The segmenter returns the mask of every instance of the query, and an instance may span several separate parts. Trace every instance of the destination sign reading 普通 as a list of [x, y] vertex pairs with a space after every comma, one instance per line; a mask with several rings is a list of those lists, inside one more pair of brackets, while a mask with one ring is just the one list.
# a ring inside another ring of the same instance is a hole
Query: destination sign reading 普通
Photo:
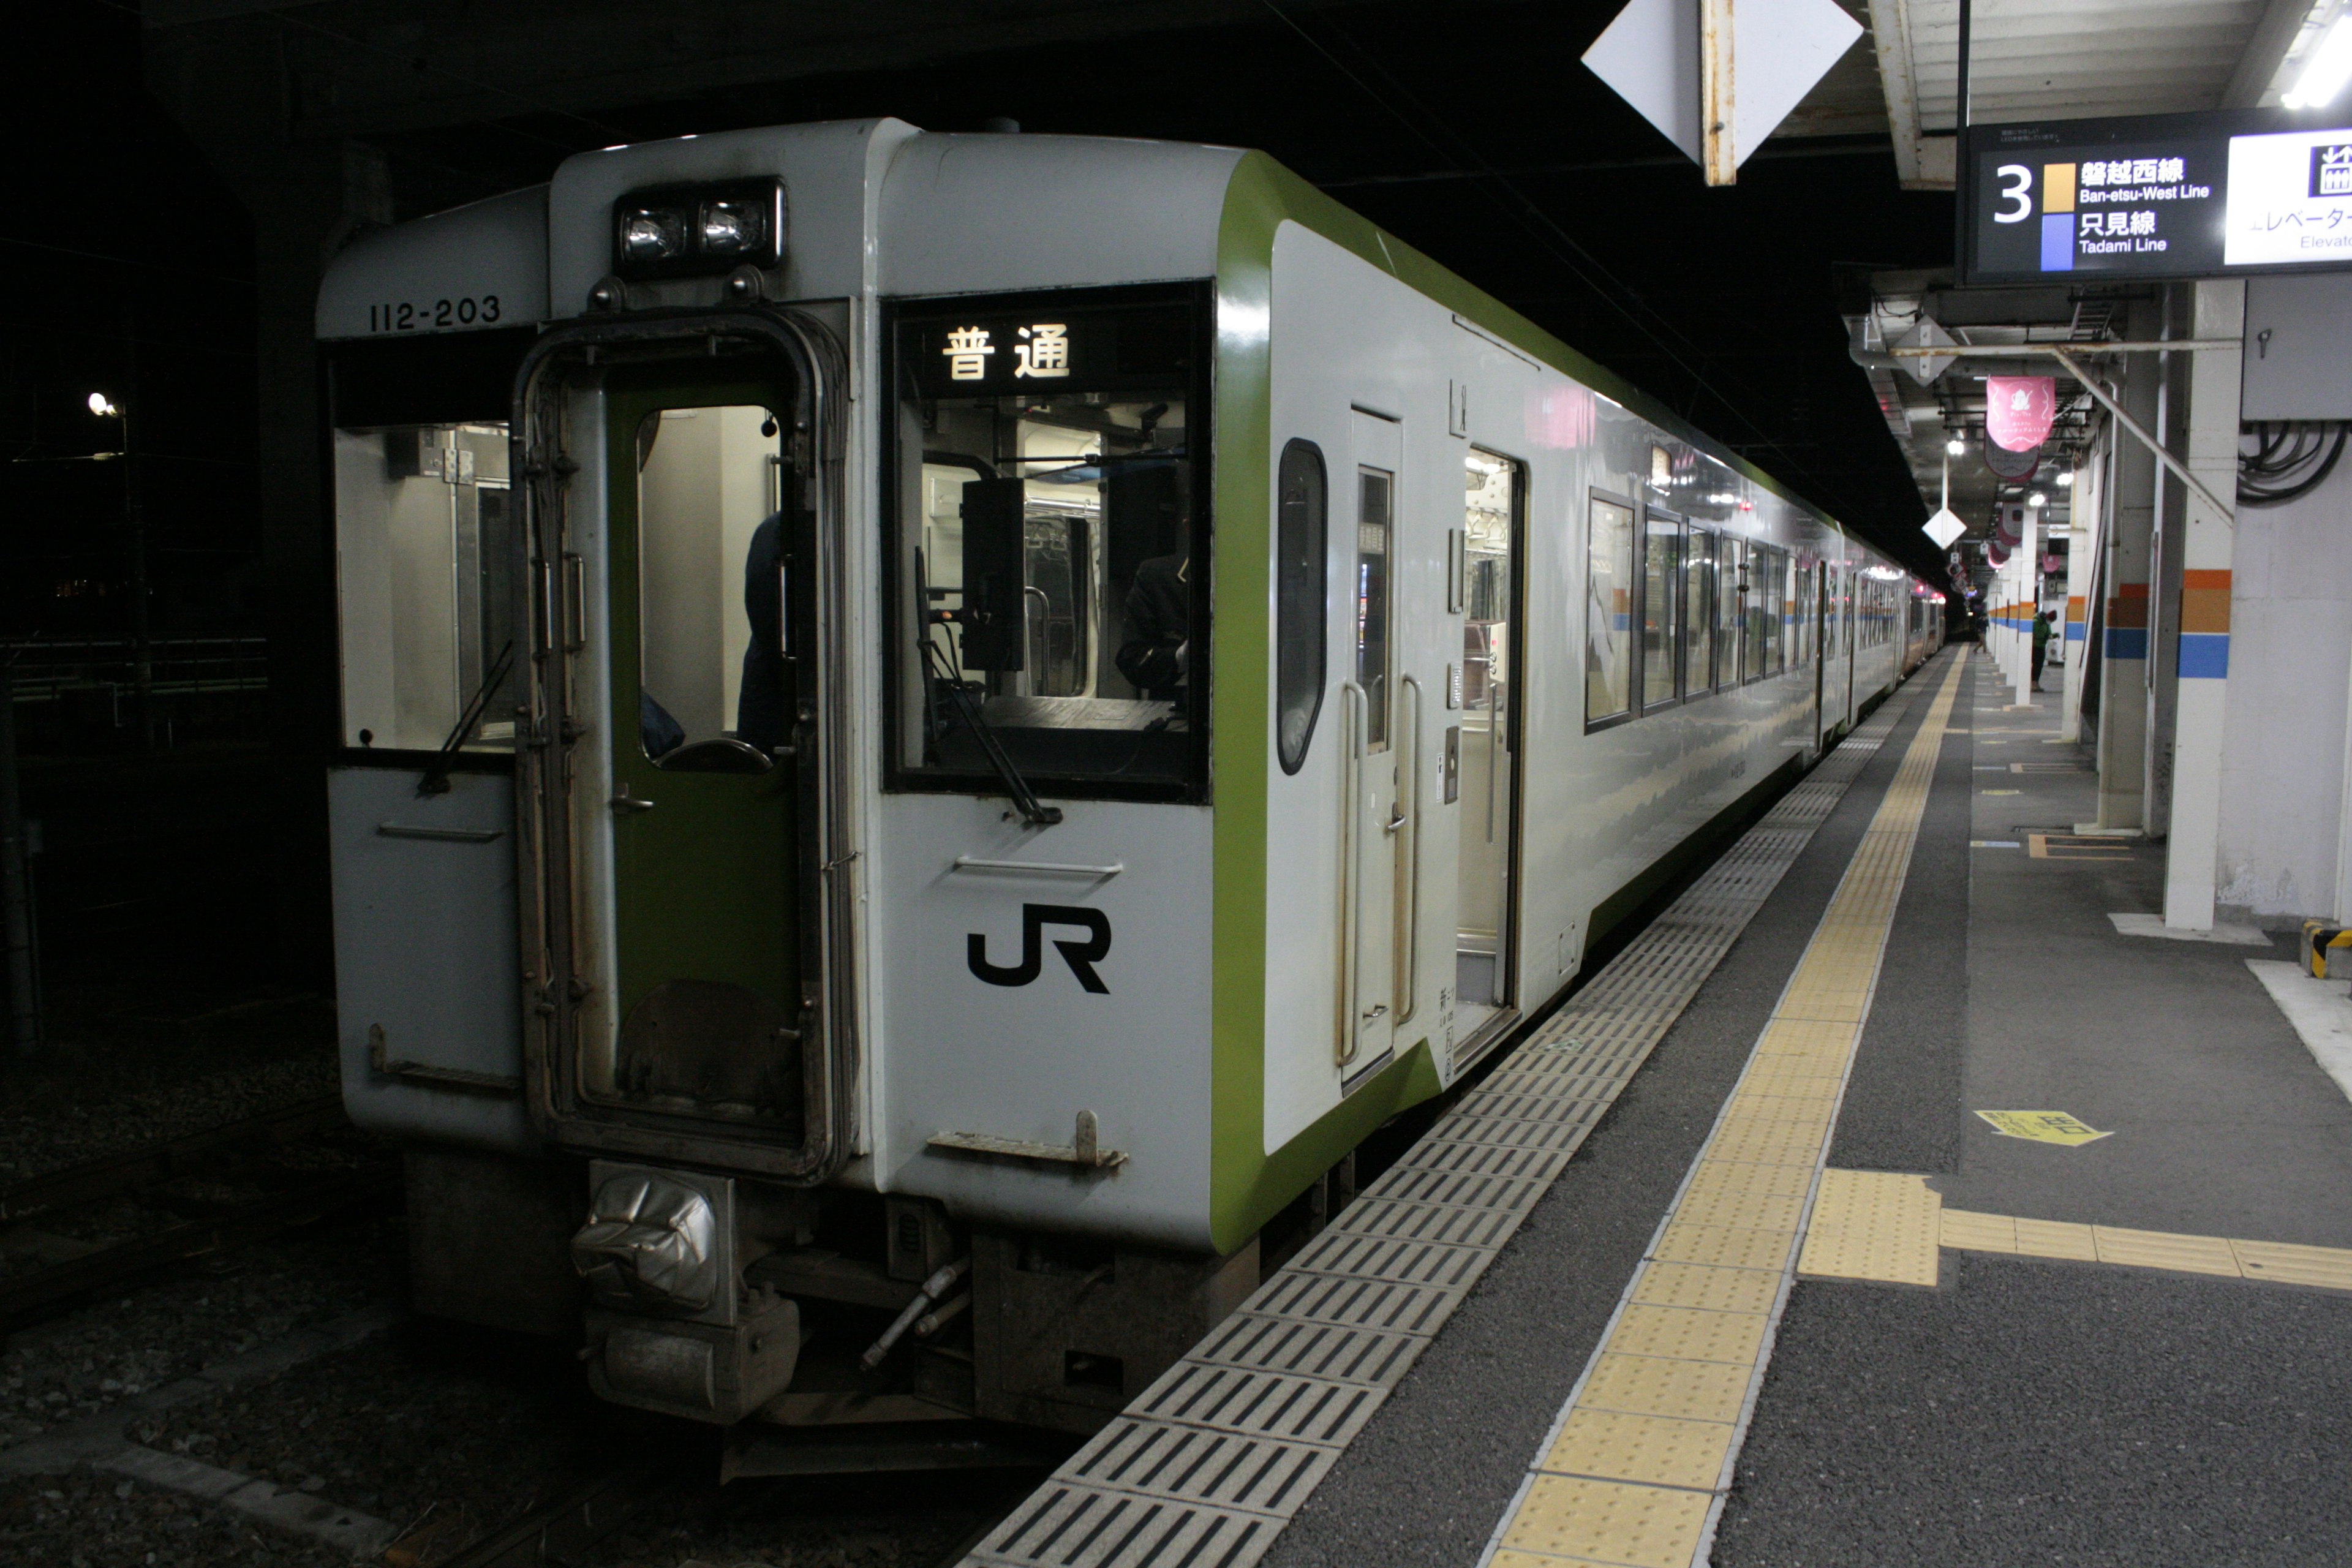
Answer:
[[2280, 111], [2243, 111], [1978, 127], [1968, 133], [1962, 181], [1963, 279], [1970, 283], [2027, 282], [2074, 277], [2179, 278], [2352, 266], [2352, 129], [2292, 125]]

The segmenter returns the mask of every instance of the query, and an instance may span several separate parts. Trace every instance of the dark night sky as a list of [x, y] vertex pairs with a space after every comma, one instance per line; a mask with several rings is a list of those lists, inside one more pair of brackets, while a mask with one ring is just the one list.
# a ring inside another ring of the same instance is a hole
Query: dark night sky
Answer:
[[[9, 66], [6, 211], [0, 224], [0, 439], [8, 458], [54, 458], [115, 447], [120, 430], [88, 412], [87, 395], [103, 390], [134, 417], [160, 618], [172, 629], [201, 633], [257, 626], [257, 606], [248, 602], [257, 533], [252, 524], [255, 394], [250, 225], [194, 151], [139, 89], [137, 16], [119, 5], [68, 0], [16, 35]], [[121, 636], [125, 623], [125, 474], [121, 463], [9, 461], [0, 485], [0, 637]]]
[[[919, 69], [805, 79], [587, 116], [548, 114], [388, 141], [401, 217], [543, 178], [569, 151], [620, 141], [760, 123], [892, 113], [932, 128], [962, 129], [1007, 114], [1032, 131], [1177, 138], [1257, 146], [1627, 376], [1842, 517], [1908, 545], [1923, 510], [1844, 346], [1832, 296], [1831, 264], [1932, 265], [1949, 256], [1950, 197], [1899, 192], [1884, 142], [1774, 147], [1729, 190], [1709, 191], [1654, 131], [1576, 63], [1616, 5], [1369, 6], [1195, 32], [1017, 50]], [[185, 137], [159, 114], [139, 85], [137, 17], [113, 0], [68, 0], [47, 18], [47, 46], [15, 54], [8, 216], [0, 228], [0, 364], [9, 457], [56, 458], [110, 446], [116, 432], [82, 405], [90, 389], [109, 391], [136, 416], [162, 629], [197, 632], [259, 623], [252, 592], [254, 467], [249, 225]], [[11, 464], [0, 518], [0, 635], [113, 632], [121, 620], [124, 526], [120, 464]]]

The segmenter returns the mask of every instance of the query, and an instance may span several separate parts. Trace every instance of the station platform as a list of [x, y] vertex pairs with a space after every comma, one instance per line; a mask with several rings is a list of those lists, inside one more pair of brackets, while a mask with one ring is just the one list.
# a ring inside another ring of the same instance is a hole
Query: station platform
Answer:
[[2021, 709], [1980, 654], [1956, 646], [1930, 661], [1251, 1300], [980, 1542], [974, 1563], [1172, 1568], [1757, 1564], [2300, 1563], [2352, 1559], [2352, 1100], [2322, 1063], [2352, 1044], [2352, 1000], [2295, 968], [2295, 934], [2225, 926], [2189, 941], [2161, 934], [2161, 847], [2083, 832], [2096, 787], [2083, 750], [2060, 739], [2054, 695]]

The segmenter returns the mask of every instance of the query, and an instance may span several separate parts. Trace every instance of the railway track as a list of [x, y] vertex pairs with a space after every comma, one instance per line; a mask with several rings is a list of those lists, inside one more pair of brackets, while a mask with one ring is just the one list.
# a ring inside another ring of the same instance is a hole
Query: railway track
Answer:
[[272, 1152], [344, 1124], [340, 1096], [324, 1096], [0, 1187], [0, 1248], [43, 1261], [38, 1267], [0, 1277], [0, 1332], [191, 1260], [244, 1247], [387, 1195], [398, 1189], [397, 1168], [366, 1164], [353, 1171], [299, 1172], [299, 1179], [250, 1199], [201, 1206], [205, 1211], [136, 1237], [107, 1243], [79, 1242], [27, 1226], [28, 1216], [45, 1216], [146, 1192], [185, 1179], [230, 1176], [265, 1163]]

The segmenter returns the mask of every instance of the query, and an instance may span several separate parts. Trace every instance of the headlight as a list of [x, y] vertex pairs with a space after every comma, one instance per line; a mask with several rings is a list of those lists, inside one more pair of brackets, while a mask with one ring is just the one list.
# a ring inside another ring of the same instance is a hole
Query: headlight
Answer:
[[760, 206], [742, 199], [714, 199], [700, 204], [698, 227], [700, 249], [705, 256], [731, 258], [753, 253], [762, 249], [764, 221]]
[[680, 259], [687, 252], [688, 224], [686, 212], [676, 208], [639, 206], [623, 208], [618, 218], [618, 248], [620, 260], [640, 267], [654, 266]]
[[701, 184], [650, 186], [625, 193], [614, 205], [614, 271], [624, 278], [658, 278], [728, 272], [740, 266], [772, 267], [782, 259], [784, 220], [783, 191], [780, 179], [762, 177]]

